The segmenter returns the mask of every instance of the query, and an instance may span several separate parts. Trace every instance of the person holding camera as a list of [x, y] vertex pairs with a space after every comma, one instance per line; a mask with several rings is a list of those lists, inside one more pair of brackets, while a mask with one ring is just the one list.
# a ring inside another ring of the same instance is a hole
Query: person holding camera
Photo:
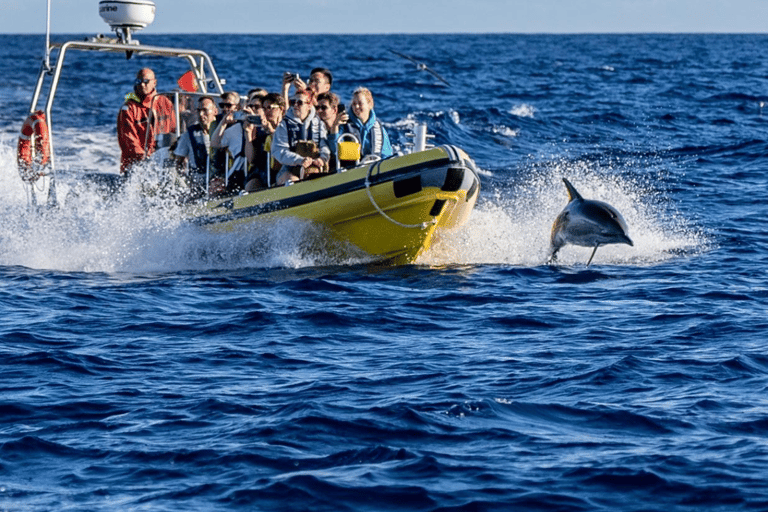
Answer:
[[275, 184], [276, 176], [280, 169], [280, 164], [270, 156], [275, 131], [283, 119], [286, 109], [285, 101], [279, 93], [270, 93], [260, 98], [262, 113], [261, 118], [254, 116], [248, 116], [244, 125], [246, 134], [245, 153], [249, 166], [249, 173], [246, 179], [245, 192], [252, 192]]
[[272, 147], [272, 153], [275, 159], [283, 166], [276, 179], [277, 185], [299, 181], [309, 175], [325, 172], [330, 158], [330, 151], [327, 144], [327, 132], [325, 124], [317, 117], [315, 109], [311, 102], [311, 93], [307, 90], [295, 93], [290, 103], [291, 108], [275, 131]]
[[211, 148], [218, 150], [215, 160], [215, 167], [220, 174], [219, 179], [223, 176], [223, 186], [226, 191], [232, 192], [242, 189], [245, 183], [245, 166], [243, 122], [246, 114], [241, 110], [240, 96], [237, 92], [231, 91], [222, 94], [219, 106], [221, 113], [218, 119], [219, 123], [211, 135]]
[[308, 84], [301, 79], [299, 74], [286, 72], [283, 77], [283, 95], [286, 101], [289, 102], [289, 88], [293, 84], [295, 92], [306, 91], [310, 91], [313, 106], [317, 106], [317, 97], [322, 93], [329, 92], [332, 86], [333, 78], [331, 71], [326, 68], [318, 67], [311, 70]]

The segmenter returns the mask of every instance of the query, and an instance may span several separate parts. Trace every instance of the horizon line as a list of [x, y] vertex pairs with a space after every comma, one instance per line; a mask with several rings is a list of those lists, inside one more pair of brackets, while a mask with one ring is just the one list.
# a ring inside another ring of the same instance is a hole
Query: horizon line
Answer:
[[[275, 36], [322, 36], [329, 37], [352, 36], [444, 35], [518, 35], [522, 36], [555, 35], [571, 36], [578, 35], [768, 35], [768, 31], [764, 32], [748, 32], [706, 31], [702, 32], [690, 31], [655, 31], [597, 32], [592, 31], [558, 32], [510, 32], [492, 31], [462, 32], [351, 32], [344, 33], [312, 32], [297, 33], [275, 32], [248, 32], [242, 31], [220, 32], [134, 32], [133, 36], [139, 37], [144, 35], [155, 36], [184, 35], [252, 35]], [[92, 35], [88, 32], [67, 32], [51, 32], [51, 36], [71, 36]], [[37, 31], [35, 32], [0, 32], [0, 35], [45, 35], [46, 31]], [[112, 34], [112, 32], [97, 32], [96, 35], [103, 35]]]

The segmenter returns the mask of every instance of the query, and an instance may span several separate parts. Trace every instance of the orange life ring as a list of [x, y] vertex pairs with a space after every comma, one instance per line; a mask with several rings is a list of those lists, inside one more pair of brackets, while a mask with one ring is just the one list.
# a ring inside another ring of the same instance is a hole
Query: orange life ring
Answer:
[[50, 153], [49, 132], [44, 112], [39, 110], [30, 114], [23, 124], [17, 146], [17, 162], [20, 175], [25, 182], [33, 183], [44, 174], [41, 169], [50, 162]]

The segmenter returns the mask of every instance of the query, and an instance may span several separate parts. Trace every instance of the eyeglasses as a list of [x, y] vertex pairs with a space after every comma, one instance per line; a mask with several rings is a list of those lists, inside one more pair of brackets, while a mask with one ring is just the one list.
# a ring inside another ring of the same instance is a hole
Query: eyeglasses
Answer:
[[308, 102], [301, 100], [290, 100], [290, 102], [289, 102], [291, 106], [296, 106], [296, 105], [300, 106], [305, 105], [309, 105], [309, 102]]
[[247, 106], [250, 108], [256, 110], [261, 109], [263, 108], [262, 104], [258, 103], [252, 103]]
[[212, 114], [213, 112], [213, 110], [208, 108], [199, 108], [198, 107], [197, 112], [201, 113], [205, 113]]
[[227, 102], [221, 102], [220, 104], [219, 102], [219, 107], [223, 109], [227, 109], [232, 108], [236, 105], [235, 104]]
[[332, 108], [328, 105], [321, 105], [317, 107], [317, 110], [322, 111], [329, 110]]
[[135, 81], [135, 85], [149, 84], [154, 79], [136, 79]]

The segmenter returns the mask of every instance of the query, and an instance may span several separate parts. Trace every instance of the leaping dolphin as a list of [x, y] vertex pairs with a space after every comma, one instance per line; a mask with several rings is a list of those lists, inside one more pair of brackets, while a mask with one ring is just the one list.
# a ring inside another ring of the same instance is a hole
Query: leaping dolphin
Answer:
[[621, 214], [612, 206], [601, 201], [584, 199], [568, 180], [563, 178], [566, 187], [569, 195], [569, 202], [553, 223], [551, 234], [551, 249], [549, 262], [553, 262], [559, 249], [567, 244], [594, 248], [587, 264], [589, 266], [598, 247], [606, 244], [621, 243], [633, 246], [633, 242], [627, 235], [628, 229], [627, 225]]

